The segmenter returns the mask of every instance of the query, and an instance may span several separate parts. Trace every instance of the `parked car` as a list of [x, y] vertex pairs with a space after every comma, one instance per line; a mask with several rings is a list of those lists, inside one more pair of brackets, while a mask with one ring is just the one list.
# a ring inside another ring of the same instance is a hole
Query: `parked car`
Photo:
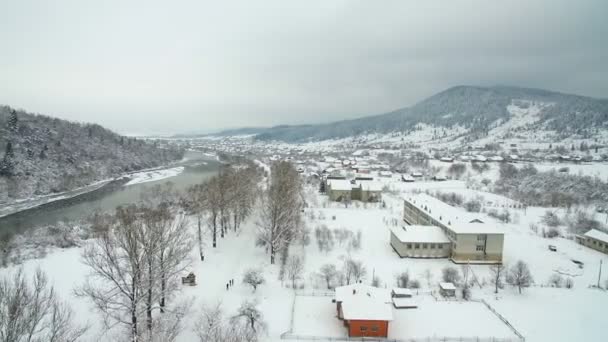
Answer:
[[550, 251], [556, 252], [557, 250], [556, 246], [552, 245], [549, 245], [548, 248]]
[[572, 259], [572, 262], [578, 265], [578, 267], [582, 269], [584, 267], [584, 263], [578, 260]]

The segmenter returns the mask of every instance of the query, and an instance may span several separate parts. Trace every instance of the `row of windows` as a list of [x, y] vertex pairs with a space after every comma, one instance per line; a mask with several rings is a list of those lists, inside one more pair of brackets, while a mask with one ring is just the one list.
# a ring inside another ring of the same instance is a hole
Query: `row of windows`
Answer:
[[[373, 332], [378, 332], [379, 330], [378, 326], [376, 325], [372, 325], [371, 330]], [[367, 331], [368, 329], [368, 327], [366, 326], [360, 326], [360, 331], [363, 332]]]
[[413, 243], [408, 243], [407, 246], [408, 249], [412, 249], [412, 247], [415, 249], [425, 249], [443, 249], [443, 244], [427, 243], [417, 243], [411, 244]]
[[608, 243], [605, 244], [605, 243], [600, 242], [596, 240], [591, 239], [590, 241], [591, 241], [593, 245], [597, 245], [597, 246], [602, 248], [607, 247], [608, 247]]

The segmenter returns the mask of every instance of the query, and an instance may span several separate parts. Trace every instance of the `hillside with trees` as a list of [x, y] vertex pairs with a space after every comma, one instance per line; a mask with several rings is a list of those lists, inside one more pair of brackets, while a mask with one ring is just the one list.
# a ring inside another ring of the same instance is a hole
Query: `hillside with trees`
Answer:
[[42, 115], [28, 113], [20, 110], [15, 110], [7, 106], [0, 106], [0, 203], [9, 203], [14, 200], [72, 190], [102, 180], [118, 176], [123, 173], [159, 166], [181, 159], [184, 151], [176, 149], [160, 148], [155, 143], [119, 135], [97, 124], [71, 122]]
[[[314, 141], [342, 138], [371, 133], [384, 133], [401, 132], [407, 134], [415, 131], [419, 123], [439, 128], [463, 127], [471, 138], [477, 139], [486, 136], [491, 129], [508, 122], [514, 117], [508, 110], [508, 106], [515, 103], [522, 107], [532, 104], [543, 104], [537, 121], [526, 128], [530, 131], [547, 130], [556, 132], [563, 138], [576, 135], [586, 137], [608, 129], [608, 100], [536, 89], [501, 86], [490, 87], [468, 86], [456, 86], [441, 92], [419, 102], [412, 106], [399, 109], [388, 113], [323, 124], [288, 126], [284, 125], [263, 129], [247, 130], [247, 134], [256, 134], [257, 139], [265, 141], [277, 140], [291, 142]], [[230, 129], [217, 135], [234, 135], [241, 131]]]

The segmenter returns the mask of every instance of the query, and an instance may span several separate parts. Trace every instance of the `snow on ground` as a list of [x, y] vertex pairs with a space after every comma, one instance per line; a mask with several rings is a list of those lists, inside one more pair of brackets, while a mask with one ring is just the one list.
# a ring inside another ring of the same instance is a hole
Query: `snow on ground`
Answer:
[[[512, 209], [516, 222], [506, 224], [487, 218], [505, 233], [504, 260], [509, 265], [521, 259], [529, 263], [536, 284], [521, 295], [509, 287], [495, 296], [489, 282], [490, 266], [472, 265], [473, 274], [484, 287], [474, 286], [473, 293], [474, 298], [484, 298], [530, 341], [573, 341], [585, 337], [585, 341], [608, 341], [600, 316], [608, 304], [608, 294], [587, 287], [597, 283], [597, 272], [600, 260], [608, 265], [608, 257], [567, 239], [545, 239], [530, 230], [529, 225], [538, 221], [547, 209], [530, 207], [526, 210]], [[443, 267], [450, 266], [460, 268], [446, 259], [400, 259], [390, 247], [390, 228], [399, 223], [402, 215], [401, 196], [416, 189], [455, 191], [466, 197], [481, 195], [494, 205], [511, 202], [505, 197], [469, 189], [463, 181], [401, 183], [395, 177], [381, 180], [392, 190], [383, 195], [386, 209], [379, 204], [363, 204], [356, 201], [347, 208], [337, 203], [330, 203], [312, 187], [307, 192], [306, 224], [312, 229], [310, 245], [304, 246], [298, 242], [292, 246], [291, 253], [302, 253], [305, 258], [305, 273], [300, 285], [307, 291], [326, 290], [325, 283], [316, 275], [322, 264], [333, 263], [340, 269], [346, 257], [362, 261], [369, 272], [363, 282], [370, 282], [373, 276], [380, 278], [382, 286], [394, 287], [396, 273], [408, 271], [412, 279], [420, 280], [424, 292], [436, 291]], [[177, 299], [189, 299], [193, 312], [179, 338], [180, 342], [197, 340], [193, 328], [196, 314], [203, 304], [212, 305], [221, 301], [225, 314], [232, 315], [244, 299], [257, 299], [268, 325], [268, 334], [263, 340], [277, 342], [281, 334], [289, 330], [294, 292], [278, 281], [278, 266], [270, 264], [263, 248], [255, 247], [255, 218], [251, 218], [243, 227], [240, 235], [230, 232], [227, 237], [218, 241], [218, 249], [206, 247], [204, 263], [198, 260], [196, 250], [192, 251], [192, 271], [196, 274], [198, 285], [184, 288]], [[390, 332], [392, 338], [425, 337], [444, 335], [506, 337], [504, 327], [497, 323], [495, 316], [477, 303], [453, 303], [435, 302], [429, 297], [420, 308], [403, 313], [403, 324], [394, 324]], [[86, 279], [88, 271], [80, 260], [81, 249], [56, 250], [43, 259], [27, 261], [24, 266], [29, 275], [39, 266], [46, 271], [61, 296], [69, 301], [79, 322], [88, 322], [93, 325], [87, 336], [88, 341], [114, 341], [113, 335], [100, 335], [101, 328], [100, 317], [86, 300], [74, 297], [73, 290]], [[335, 308], [330, 296], [304, 302], [297, 298], [293, 332], [307, 335], [346, 334], [345, 329], [338, 320], [323, 320], [319, 317], [335, 317]], [[332, 251], [319, 251], [314, 232], [315, 228], [326, 224], [330, 229], [343, 228], [356, 234], [361, 231], [361, 248], [349, 247], [348, 242], [336, 240]], [[251, 267], [262, 268], [267, 282], [255, 291], [241, 283], [243, 271]], [[572, 275], [575, 286], [571, 290], [542, 287], [555, 272]], [[232, 278], [236, 285], [227, 291], [225, 285]], [[581, 270], [571, 260], [581, 260], [585, 266]], [[557, 246], [557, 252], [548, 251], [548, 244]], [[604, 269], [602, 284], [607, 278], [608, 271]]]
[[497, 298], [488, 299], [489, 303], [514, 325], [525, 336], [527, 341], [572, 341], [603, 342], [608, 341], [608, 331], [605, 327], [605, 313], [608, 306], [608, 293], [600, 290], [581, 287], [573, 290], [553, 288], [528, 288], [521, 296], [513, 290], [506, 290]]
[[308, 336], [341, 337], [346, 337], [347, 333], [346, 329], [336, 315], [336, 304], [332, 302], [332, 298], [327, 296], [295, 296], [294, 316], [293, 319], [294, 323], [293, 330], [293, 335]]
[[176, 167], [167, 169], [157, 170], [142, 172], [135, 173], [130, 176], [131, 180], [124, 185], [126, 186], [149, 182], [156, 181], [176, 176], [183, 172], [185, 168], [180, 166], [181, 167]]
[[479, 302], [436, 301], [432, 296], [416, 296], [420, 307], [416, 309], [408, 309], [394, 310], [394, 321], [389, 324], [389, 338], [418, 338], [422, 339], [430, 337], [441, 337], [457, 338], [461, 337], [476, 338], [496, 338], [516, 340], [517, 336], [496, 316], [483, 304]]

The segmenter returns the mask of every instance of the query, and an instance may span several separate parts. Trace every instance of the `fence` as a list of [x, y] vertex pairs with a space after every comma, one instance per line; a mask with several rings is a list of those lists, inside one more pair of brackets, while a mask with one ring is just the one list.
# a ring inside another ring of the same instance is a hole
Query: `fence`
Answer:
[[499, 313], [488, 303], [484, 300], [483, 299], [479, 302], [481, 302], [504, 323], [508, 326], [519, 339], [521, 341], [525, 341], [525, 337], [513, 326], [511, 324], [508, 320]]
[[283, 340], [300, 341], [321, 341], [326, 342], [337, 341], [370, 342], [519, 342], [519, 339], [500, 338], [488, 337], [433, 337], [421, 338], [399, 339], [364, 337], [332, 337], [314, 336], [296, 335], [288, 333], [284, 333], [279, 337]]
[[321, 297], [333, 297], [335, 294], [335, 292], [326, 291], [314, 290], [302, 291], [304, 290], [299, 290], [295, 292], [297, 297], [298, 296], [302, 296]]

